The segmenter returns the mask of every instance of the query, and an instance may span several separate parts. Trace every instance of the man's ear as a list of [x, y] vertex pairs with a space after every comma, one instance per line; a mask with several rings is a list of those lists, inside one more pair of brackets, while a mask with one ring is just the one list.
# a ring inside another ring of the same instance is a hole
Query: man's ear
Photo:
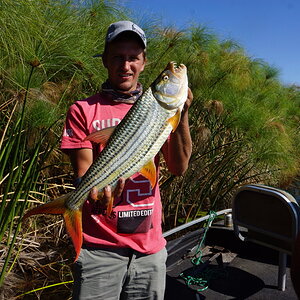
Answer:
[[144, 69], [147, 63], [147, 59], [148, 58], [144, 57], [144, 61], [142, 70], [141, 71], [141, 72], [145, 70]]
[[103, 54], [102, 57], [102, 62], [105, 68], [107, 68], [107, 58], [105, 54]]

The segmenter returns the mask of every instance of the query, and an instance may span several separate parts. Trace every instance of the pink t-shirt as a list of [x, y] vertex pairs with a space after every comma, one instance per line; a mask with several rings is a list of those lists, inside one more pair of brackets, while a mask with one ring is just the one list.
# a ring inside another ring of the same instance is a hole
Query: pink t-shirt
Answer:
[[[115, 198], [114, 203], [113, 211], [110, 217], [105, 215], [105, 210], [99, 206], [98, 202], [92, 204], [87, 200], [83, 206], [83, 214], [82, 216], [84, 244], [88, 246], [106, 248], [113, 248], [120, 247], [133, 249], [142, 253], [150, 254], [158, 252], [165, 246], [166, 242], [162, 235], [161, 221], [162, 213], [162, 209], [159, 188], [157, 183], [152, 191], [149, 180], [137, 173], [127, 180], [121, 197]], [[94, 150], [94, 159], [101, 150], [100, 145], [95, 145], [88, 141], [83, 141], [86, 136], [98, 130], [117, 125], [131, 108], [132, 104], [121, 103], [117, 103], [102, 94], [97, 94], [89, 98], [75, 102], [70, 108], [68, 112], [61, 144], [61, 149], [68, 149], [89, 148]], [[159, 161], [158, 155], [155, 159], [158, 175], [159, 169], [158, 165]]]

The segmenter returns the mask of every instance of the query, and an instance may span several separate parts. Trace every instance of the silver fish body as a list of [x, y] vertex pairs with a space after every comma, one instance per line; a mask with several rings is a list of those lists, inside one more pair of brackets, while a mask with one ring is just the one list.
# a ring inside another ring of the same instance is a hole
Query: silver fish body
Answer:
[[168, 110], [159, 104], [153, 95], [150, 87], [137, 101], [122, 121], [116, 128], [109, 142], [87, 172], [78, 188], [73, 192], [72, 196], [66, 204], [71, 209], [77, 209], [83, 205], [91, 189], [96, 186], [100, 190], [108, 185], [115, 186], [120, 177], [128, 178], [132, 175], [137, 172], [150, 160], [157, 154], [172, 130], [172, 126], [166, 121], [170, 118], [177, 112], [177, 109]]

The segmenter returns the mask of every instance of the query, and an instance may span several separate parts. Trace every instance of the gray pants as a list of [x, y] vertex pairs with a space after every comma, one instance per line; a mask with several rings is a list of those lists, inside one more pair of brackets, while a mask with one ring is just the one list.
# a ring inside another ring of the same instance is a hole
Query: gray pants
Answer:
[[164, 296], [166, 272], [166, 264], [167, 252], [165, 248], [157, 253], [149, 255], [145, 255], [130, 249], [124, 249], [106, 250], [90, 248], [82, 248], [79, 257], [74, 266], [74, 277], [73, 300], [99, 300], [103, 299], [108, 300], [116, 300], [120, 299], [125, 300], [163, 300]]

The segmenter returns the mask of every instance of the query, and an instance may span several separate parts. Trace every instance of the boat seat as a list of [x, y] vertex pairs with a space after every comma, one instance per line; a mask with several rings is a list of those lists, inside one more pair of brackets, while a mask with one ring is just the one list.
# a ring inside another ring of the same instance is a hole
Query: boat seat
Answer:
[[293, 196], [282, 190], [264, 185], [254, 184], [242, 186], [233, 197], [232, 210], [233, 223], [235, 234], [243, 241], [250, 241], [279, 251], [278, 282], [278, 289], [284, 291], [286, 283], [286, 271], [287, 255], [291, 255], [299, 228], [300, 208]]

